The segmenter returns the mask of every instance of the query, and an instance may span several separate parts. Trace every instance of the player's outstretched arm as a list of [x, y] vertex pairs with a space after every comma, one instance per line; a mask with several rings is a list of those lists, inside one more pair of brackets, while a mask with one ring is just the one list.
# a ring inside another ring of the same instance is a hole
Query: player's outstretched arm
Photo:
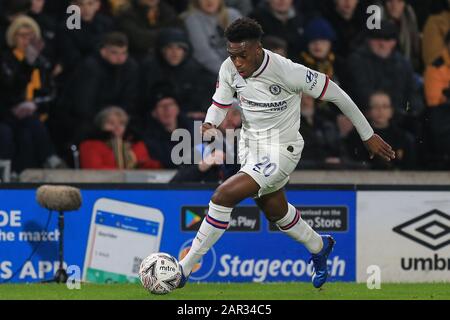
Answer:
[[208, 109], [204, 122], [201, 127], [201, 133], [205, 135], [208, 130], [212, 130], [216, 128], [222, 123], [226, 116], [228, 112], [229, 108], [222, 108], [215, 106], [217, 105], [212, 104]]
[[390, 145], [383, 140], [379, 135], [375, 134], [367, 120], [359, 109], [349, 96], [336, 84], [330, 80], [325, 93], [322, 99], [326, 101], [332, 102], [339, 107], [339, 108], [351, 121], [355, 127], [369, 152], [371, 158], [377, 155], [387, 161], [389, 161], [395, 158], [395, 153]]

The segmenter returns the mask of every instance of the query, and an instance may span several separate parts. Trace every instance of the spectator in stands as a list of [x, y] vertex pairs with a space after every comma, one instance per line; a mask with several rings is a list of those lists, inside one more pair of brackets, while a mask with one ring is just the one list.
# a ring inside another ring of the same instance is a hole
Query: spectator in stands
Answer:
[[41, 54], [43, 44], [39, 27], [34, 20], [26, 16], [19, 16], [13, 20], [6, 33], [6, 39], [9, 49], [1, 54], [0, 63], [0, 121], [3, 132], [0, 137], [0, 146], [7, 146], [7, 155], [12, 161], [12, 170], [20, 173], [23, 169], [43, 166], [54, 167], [62, 165], [61, 160], [56, 156], [46, 128], [38, 117], [38, 100], [48, 88], [47, 75], [49, 71], [47, 61]]
[[[300, 62], [307, 67], [322, 72], [335, 82], [340, 84], [341, 80], [344, 76], [345, 64], [340, 57], [335, 55], [333, 51], [333, 46], [336, 35], [331, 25], [324, 18], [318, 17], [311, 20], [307, 25], [305, 29], [305, 38], [307, 45], [306, 50], [302, 51], [300, 55]], [[317, 108], [323, 113], [322, 115], [333, 120], [339, 112], [339, 109], [332, 106], [329, 103], [322, 101], [317, 103]]]
[[374, 29], [369, 32], [367, 43], [362, 46], [350, 56], [348, 69], [351, 75], [348, 86], [359, 106], [364, 109], [368, 105], [368, 101], [371, 93], [375, 91], [382, 90], [387, 92], [391, 98], [396, 112], [400, 118], [407, 114], [418, 114], [423, 108], [423, 101], [416, 82], [411, 64], [395, 48], [397, 44], [397, 30], [395, 25], [390, 21], [383, 21], [381, 25], [381, 29]]
[[360, 0], [334, 0], [334, 7], [326, 12], [325, 11], [325, 16], [331, 24], [337, 35], [335, 50], [336, 54], [343, 58], [347, 58], [353, 51], [363, 40], [362, 31], [366, 29], [364, 14], [359, 5]]
[[441, 54], [431, 65], [427, 66], [425, 73], [425, 95], [428, 108], [427, 112], [430, 126], [430, 139], [432, 152], [443, 158], [446, 156], [450, 160], [450, 31], [446, 34], [445, 42], [446, 46], [443, 50]]
[[302, 97], [301, 110], [301, 121], [300, 132], [304, 139], [307, 142], [302, 152], [302, 160], [300, 164], [300, 168], [307, 168], [316, 169], [336, 166], [340, 165], [339, 136], [336, 125], [326, 119], [317, 109], [317, 105], [314, 99], [310, 96], [304, 94]]
[[422, 51], [423, 56], [423, 60], [426, 65], [432, 64], [435, 59], [438, 58], [445, 46], [444, 42], [445, 36], [450, 29], [450, 0], [447, 0], [447, 4], [445, 10], [442, 10], [440, 13], [429, 16], [425, 24], [423, 32]]
[[236, 9], [244, 16], [248, 16], [253, 10], [253, 5], [252, 0], [225, 0], [225, 4], [229, 7], [232, 7]]
[[274, 36], [267, 36], [263, 37], [262, 42], [264, 48], [280, 55], [284, 57], [287, 57], [288, 51], [288, 47], [287, 43], [284, 39]]
[[45, 56], [47, 56], [52, 64], [56, 59], [55, 45], [56, 29], [57, 25], [55, 20], [51, 16], [47, 15], [44, 11], [45, 0], [31, 0], [31, 6], [30, 10], [27, 15], [34, 19], [38, 24], [41, 30], [43, 40], [45, 44], [44, 51]]
[[97, 113], [106, 107], [113, 105], [121, 107], [131, 115], [134, 115], [137, 95], [138, 77], [138, 69], [137, 64], [128, 54], [128, 41], [125, 34], [118, 32], [113, 32], [105, 35], [101, 43], [99, 51], [85, 60], [76, 70], [68, 81], [54, 114], [55, 136], [64, 140], [59, 143], [70, 142], [78, 143], [93, 126], [92, 120]]
[[81, 29], [68, 30], [65, 19], [61, 24], [58, 31], [57, 38], [59, 65], [57, 74], [63, 72], [67, 78], [85, 58], [95, 53], [102, 38], [105, 34], [113, 30], [113, 23], [110, 18], [98, 12], [100, 8], [100, 0], [73, 0], [72, 3], [80, 7], [81, 13]]
[[332, 50], [333, 44], [336, 38], [335, 33], [330, 24], [324, 18], [315, 18], [308, 23], [305, 29], [305, 39], [308, 47], [300, 53], [300, 63], [310, 68], [326, 74], [331, 79], [336, 82], [337, 78], [335, 69], [336, 57]]
[[120, 29], [127, 34], [130, 40], [130, 52], [135, 58], [139, 60], [149, 54], [154, 52], [160, 29], [166, 27], [181, 27], [182, 23], [178, 18], [175, 10], [168, 4], [164, 1], [156, 0], [131, 0], [131, 6], [126, 10], [120, 13], [118, 17], [118, 24]]
[[162, 164], [164, 168], [175, 168], [176, 166], [171, 159], [172, 148], [180, 142], [175, 141], [171, 141], [171, 134], [177, 129], [185, 129], [192, 133], [192, 122], [185, 117], [180, 111], [181, 109], [176, 97], [171, 91], [162, 89], [159, 93], [155, 93], [153, 103], [151, 103], [152, 109], [149, 113], [149, 115], [144, 132], [144, 140], [148, 148], [152, 153], [155, 159], [159, 160]]
[[1, 58], [1, 72], [2, 84], [0, 88], [3, 102], [4, 104], [3, 108], [24, 102], [28, 102], [27, 106], [30, 107], [30, 114], [35, 112], [41, 114], [46, 112], [46, 105], [44, 102], [51, 99], [53, 87], [50, 77], [50, 64], [48, 60], [42, 53], [44, 45], [39, 27], [35, 21], [29, 17], [25, 16], [18, 16], [12, 23], [8, 29], [6, 35], [9, 49], [2, 53]]
[[385, 18], [393, 21], [398, 26], [399, 32], [398, 47], [404, 56], [413, 66], [414, 70], [419, 71], [421, 68], [421, 58], [420, 35], [416, 15], [412, 7], [407, 2], [407, 0], [383, 0], [384, 4], [384, 10]]
[[82, 169], [154, 169], [161, 168], [161, 164], [150, 156], [144, 142], [136, 139], [127, 127], [129, 119], [127, 113], [119, 107], [112, 106], [104, 109], [95, 117], [95, 122], [96, 130], [89, 138], [80, 144], [80, 164]]
[[141, 106], [148, 106], [160, 83], [169, 83], [175, 91], [174, 93], [183, 103], [181, 112], [182, 112], [195, 119], [203, 120], [206, 108], [210, 105], [216, 79], [216, 77], [208, 77], [208, 75], [200, 64], [191, 57], [191, 50], [186, 33], [181, 29], [169, 28], [161, 31], [158, 43], [158, 48], [156, 56], [149, 56], [143, 63], [141, 75], [141, 91], [143, 96]]
[[110, 13], [112, 16], [116, 16], [123, 12], [124, 11], [130, 8], [131, 4], [131, 0], [107, 0], [108, 4]]
[[[227, 131], [238, 129], [241, 125], [241, 111], [234, 105], [228, 112], [224, 120], [218, 128], [223, 135], [224, 141], [223, 148], [219, 150], [208, 151], [208, 143], [203, 143], [195, 146], [192, 153], [199, 153], [198, 156], [202, 160], [197, 164], [185, 164], [181, 165], [176, 174], [171, 181], [172, 183], [195, 182], [220, 182], [224, 181], [239, 171], [240, 167], [237, 159], [238, 151], [237, 147], [238, 143], [234, 138], [232, 145], [227, 142], [232, 140], [227, 140]], [[193, 154], [192, 159], [195, 159]]]
[[226, 49], [226, 40], [224, 36], [224, 29], [235, 20], [242, 15], [236, 9], [226, 7], [224, 0], [191, 0], [190, 9], [185, 13], [184, 18], [185, 23], [193, 50], [193, 56], [199, 63], [213, 75], [216, 77], [222, 63], [228, 56]]
[[[392, 121], [394, 113], [394, 108], [388, 93], [381, 91], [377, 91], [370, 95], [369, 100], [369, 108], [367, 114], [368, 119], [374, 129], [375, 133], [379, 135], [392, 146], [396, 156], [394, 160], [386, 162], [379, 158], [375, 158], [369, 163], [373, 169], [403, 169], [410, 170], [415, 168], [416, 164], [416, 152], [412, 137], [395, 125]], [[370, 160], [368, 154], [360, 140], [359, 136], [354, 129], [346, 140], [346, 144], [350, 155], [357, 161], [367, 162]]]
[[0, 2], [0, 50], [8, 48], [6, 41], [6, 32], [8, 28], [11, 23], [16, 17], [20, 15], [24, 15], [30, 10], [31, 6], [31, 0], [4, 0]]
[[304, 46], [304, 41], [303, 36], [305, 20], [301, 13], [296, 10], [292, 0], [269, 0], [262, 3], [250, 16], [260, 23], [264, 31], [265, 35], [276, 36], [285, 40], [288, 44], [288, 58], [298, 62], [299, 55]]

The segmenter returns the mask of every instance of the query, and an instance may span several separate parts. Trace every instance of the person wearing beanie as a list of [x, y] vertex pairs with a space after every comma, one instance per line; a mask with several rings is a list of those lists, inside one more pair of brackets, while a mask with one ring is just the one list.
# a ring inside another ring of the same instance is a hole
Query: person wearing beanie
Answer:
[[306, 50], [302, 51], [300, 55], [300, 62], [304, 65], [312, 69], [317, 70], [329, 76], [329, 78], [335, 81], [335, 74], [334, 65], [336, 57], [332, 51], [333, 42], [336, 40], [336, 35], [331, 25], [324, 18], [315, 18], [308, 23], [305, 29], [305, 38], [307, 45]]
[[[305, 50], [300, 53], [299, 59], [300, 63], [311, 69], [316, 70], [327, 75], [332, 80], [337, 83], [341, 82], [340, 75], [343, 74], [344, 63], [340, 57], [337, 57], [333, 51], [333, 45], [336, 39], [336, 34], [333, 28], [325, 18], [317, 17], [310, 21], [305, 28], [305, 38], [307, 45]], [[336, 116], [337, 111], [336, 108], [332, 107], [325, 101], [320, 101], [317, 105], [322, 112], [332, 118]]]
[[186, 34], [182, 29], [176, 28], [168, 28], [161, 30], [156, 49], [156, 56], [150, 55], [142, 62], [140, 87], [141, 86], [140, 108], [139, 112], [143, 115], [145, 109], [155, 92], [155, 85], [162, 82], [169, 83], [174, 89], [181, 102], [181, 113], [182, 112], [193, 118], [204, 117], [204, 108], [209, 104], [211, 95], [214, 89], [215, 81], [214, 77], [192, 75], [203, 75], [208, 74], [199, 63], [192, 58], [190, 45]]

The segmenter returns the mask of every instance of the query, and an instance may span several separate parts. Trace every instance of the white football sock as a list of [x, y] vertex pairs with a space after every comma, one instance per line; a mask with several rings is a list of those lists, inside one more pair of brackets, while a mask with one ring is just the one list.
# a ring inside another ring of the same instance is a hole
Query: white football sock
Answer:
[[295, 240], [305, 245], [309, 252], [314, 253], [320, 252], [323, 246], [323, 241], [319, 234], [312, 229], [308, 223], [301, 219], [299, 211], [292, 205], [288, 202], [288, 211], [286, 215], [281, 219], [276, 222], [277, 225], [280, 230], [288, 235]]
[[183, 268], [183, 271], [186, 276], [190, 274], [194, 266], [207, 252], [217, 241], [223, 234], [228, 227], [233, 208], [230, 208], [217, 205], [210, 201], [208, 214], [203, 221], [187, 255], [179, 262]]

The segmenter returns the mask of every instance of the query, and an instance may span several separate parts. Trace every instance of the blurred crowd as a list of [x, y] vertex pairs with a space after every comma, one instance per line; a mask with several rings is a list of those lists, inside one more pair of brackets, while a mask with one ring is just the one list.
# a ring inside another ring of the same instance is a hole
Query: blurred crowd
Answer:
[[[450, 0], [123, 0], [0, 0], [0, 159], [11, 160], [13, 172], [19, 173], [28, 168], [147, 169], [178, 168], [177, 181], [221, 181], [238, 170], [236, 166], [222, 164], [223, 153], [212, 155], [197, 165], [174, 165], [170, 152], [177, 142], [171, 140], [172, 131], [181, 128], [194, 132], [193, 120], [203, 120], [210, 104], [220, 66], [227, 57], [224, 29], [241, 16], [251, 16], [261, 24], [265, 33], [263, 43], [265, 48], [326, 74], [337, 83], [355, 100], [377, 133], [393, 146], [397, 158], [389, 164], [377, 159], [371, 161], [352, 124], [335, 106], [304, 95], [301, 108], [301, 132], [306, 142], [298, 169], [364, 169], [449, 170], [450, 163]], [[378, 29], [367, 28], [370, 17], [367, 7], [374, 4], [379, 6], [382, 19]], [[241, 124], [238, 105], [222, 124], [222, 130], [239, 128]]]

